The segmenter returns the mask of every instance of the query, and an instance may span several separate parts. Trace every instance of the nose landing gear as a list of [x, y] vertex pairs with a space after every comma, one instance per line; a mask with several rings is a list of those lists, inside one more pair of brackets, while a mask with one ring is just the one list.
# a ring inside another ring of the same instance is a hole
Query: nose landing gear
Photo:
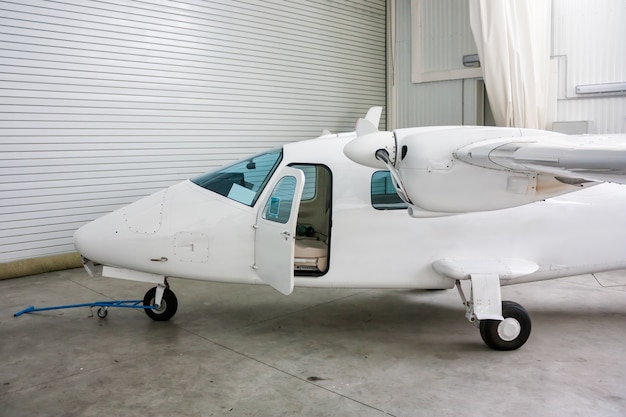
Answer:
[[167, 287], [163, 288], [162, 296], [160, 302], [157, 303], [158, 299], [157, 293], [160, 289], [158, 287], [154, 287], [149, 290], [146, 293], [143, 300], [143, 305], [147, 307], [157, 306], [154, 308], [147, 308], [143, 311], [154, 321], [168, 321], [174, 316], [177, 311], [178, 304], [176, 294]]

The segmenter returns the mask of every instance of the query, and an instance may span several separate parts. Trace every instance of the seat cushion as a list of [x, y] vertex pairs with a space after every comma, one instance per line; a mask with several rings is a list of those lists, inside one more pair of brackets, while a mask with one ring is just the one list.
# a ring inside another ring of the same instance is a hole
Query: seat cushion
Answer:
[[317, 258], [322, 257], [327, 255], [327, 245], [323, 242], [318, 240], [310, 239], [297, 239], [295, 242], [295, 257], [300, 258]]

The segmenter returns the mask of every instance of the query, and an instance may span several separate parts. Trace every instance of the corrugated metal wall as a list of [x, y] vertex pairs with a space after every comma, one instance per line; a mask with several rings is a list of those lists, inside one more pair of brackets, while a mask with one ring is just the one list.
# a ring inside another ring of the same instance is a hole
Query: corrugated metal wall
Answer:
[[422, 1], [422, 12], [425, 17], [422, 21], [422, 30], [423, 36], [422, 40], [423, 54], [426, 58], [424, 64], [424, 71], [447, 71], [453, 69], [463, 69], [462, 58], [465, 54], [477, 53], [472, 37], [467, 35], [472, 32], [469, 25], [467, 1], [451, 0], [440, 0], [436, 1]]
[[[419, 126], [461, 124], [469, 118], [463, 112], [471, 111], [475, 113], [475, 109], [470, 106], [464, 106], [464, 80], [460, 79], [417, 83], [412, 83], [412, 72], [415, 61], [413, 55], [416, 51], [413, 47], [412, 29], [411, 8], [416, 2], [409, 0], [396, 0], [396, 6], [394, 66], [395, 113], [394, 128]], [[476, 53], [476, 49], [468, 46], [467, 39], [471, 32], [469, 28], [468, 10], [466, 0], [448, 0], [444, 2], [434, 1], [421, 1], [422, 12], [429, 15], [423, 18], [424, 25], [422, 29], [421, 52], [423, 70], [427, 72], [438, 72], [455, 71], [462, 67], [462, 57], [466, 54]]]
[[557, 121], [590, 121], [590, 133], [626, 133], [626, 95], [605, 95], [585, 96], [576, 94], [575, 89], [577, 85], [588, 85], [621, 82], [626, 82], [626, 3], [622, 0], [605, 0], [601, 2], [586, 0], [553, 0], [553, 55], [559, 58], [559, 95], [557, 114]]
[[385, 104], [385, 0], [355, 1], [346, 0], [284, 1], [107, 1], [76, 1], [0, 2], [0, 262], [74, 251], [71, 238], [75, 228], [107, 212], [171, 184], [249, 154], [287, 142], [318, 136], [323, 128], [339, 131], [353, 130], [354, 123], [370, 106]]

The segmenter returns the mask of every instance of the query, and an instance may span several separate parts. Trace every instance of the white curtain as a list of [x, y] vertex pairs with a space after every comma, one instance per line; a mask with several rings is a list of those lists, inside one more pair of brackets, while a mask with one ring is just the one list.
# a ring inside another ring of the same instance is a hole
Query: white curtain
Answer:
[[469, 0], [471, 28], [479, 54], [485, 84], [491, 107], [497, 125], [501, 126], [550, 129], [556, 110], [556, 87], [551, 79], [550, 63], [551, 27], [551, 0]]

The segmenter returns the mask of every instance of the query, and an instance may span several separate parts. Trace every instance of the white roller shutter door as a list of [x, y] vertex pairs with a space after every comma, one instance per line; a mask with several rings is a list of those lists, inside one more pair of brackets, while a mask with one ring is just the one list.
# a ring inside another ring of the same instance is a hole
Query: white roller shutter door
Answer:
[[239, 158], [287, 142], [318, 136], [323, 128], [338, 131], [353, 130], [354, 121], [373, 105], [385, 105], [385, 1], [320, 0], [316, 1], [106, 1], [71, 0], [38, 2], [0, 2], [0, 262], [72, 252], [72, 231], [89, 220], [171, 184]]

